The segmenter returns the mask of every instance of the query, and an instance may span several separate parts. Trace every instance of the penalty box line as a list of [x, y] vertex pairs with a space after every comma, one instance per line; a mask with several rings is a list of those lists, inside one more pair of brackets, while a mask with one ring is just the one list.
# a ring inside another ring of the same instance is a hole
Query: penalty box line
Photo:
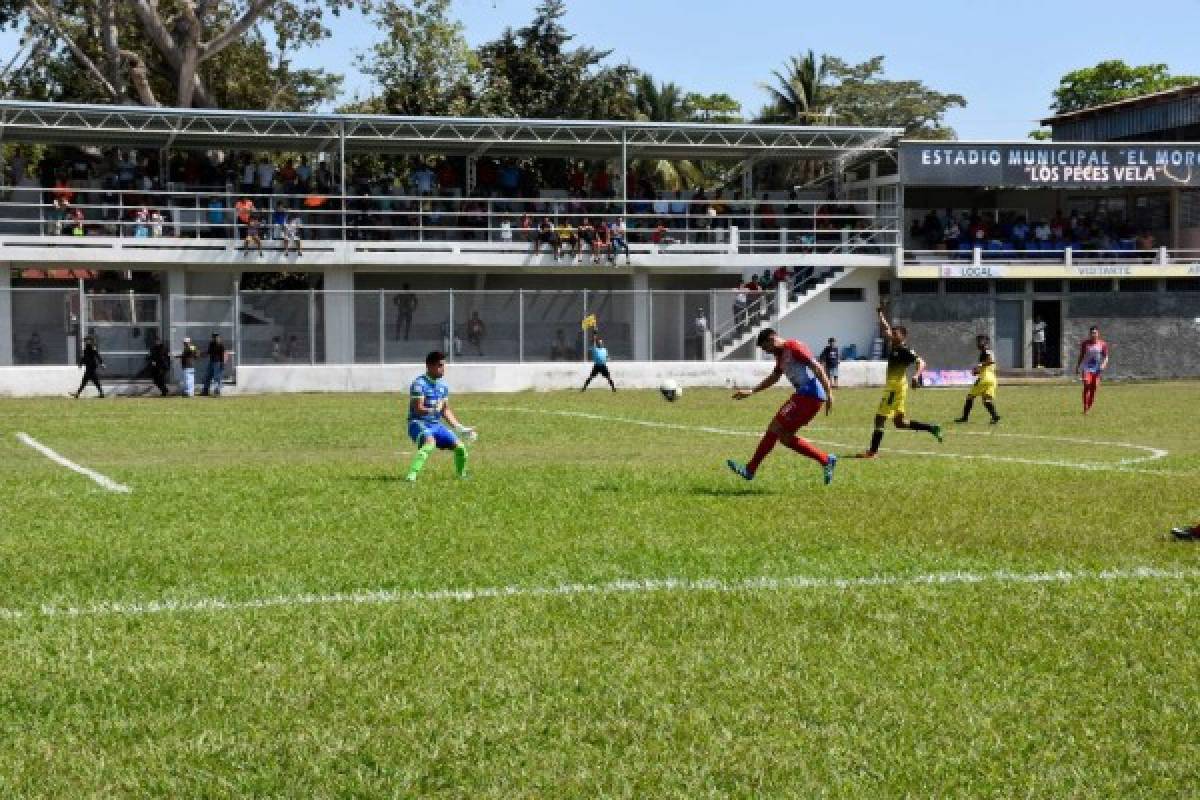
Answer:
[[[984, 454], [949, 453], [931, 450], [919, 450], [885, 447], [881, 452], [905, 455], [913, 455], [965, 460], [978, 460], [1055, 467], [1085, 471], [1105, 471], [1162, 476], [1176, 476], [1184, 473], [1138, 468], [1133, 465], [1163, 458], [1169, 454], [1167, 450], [1129, 443], [1096, 441], [1043, 435], [973, 433], [973, 435], [1001, 435], [1012, 438], [1025, 438], [1123, 448], [1146, 451], [1150, 454], [1142, 458], [1126, 459], [1110, 464], [1068, 461], [1057, 459], [1040, 459]], [[738, 437], [761, 438], [761, 432], [663, 422], [574, 411], [505, 407], [479, 410], [486, 411], [548, 415], [621, 423], [644, 427]], [[826, 445], [853, 448], [851, 444], [813, 437], [806, 437]], [[812, 430], [819, 433], [819, 427]], [[956, 432], [969, 434], [973, 432]]]
[[942, 572], [903, 576], [882, 575], [842, 578], [797, 576], [783, 577], [757, 577], [739, 580], [669, 578], [621, 580], [596, 584], [564, 584], [546, 587], [511, 586], [429, 590], [366, 590], [343, 593], [280, 595], [240, 600], [217, 598], [102, 603], [79, 607], [46, 605], [32, 610], [0, 609], [0, 620], [154, 615], [179, 613], [230, 612], [322, 606], [373, 606], [412, 603], [465, 602], [512, 598], [527, 599], [681, 593], [728, 593], [806, 591], [848, 591], [878, 588], [910, 588], [985, 585], [1058, 585], [1089, 582], [1104, 583], [1123, 581], [1191, 581], [1200, 579], [1200, 569], [1164, 569], [1146, 566], [1122, 569], [1080, 571], [1016, 572]]
[[78, 464], [66, 458], [23, 432], [18, 432], [15, 437], [24, 444], [35, 450], [54, 462], [60, 465], [89, 478], [106, 490], [119, 493], [132, 493], [131, 488], [107, 477], [100, 473]]

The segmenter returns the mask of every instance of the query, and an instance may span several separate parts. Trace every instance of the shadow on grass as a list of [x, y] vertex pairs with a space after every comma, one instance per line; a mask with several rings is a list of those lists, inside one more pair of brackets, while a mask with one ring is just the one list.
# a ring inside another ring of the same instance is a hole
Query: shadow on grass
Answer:
[[379, 482], [384, 483], [403, 482], [404, 475], [397, 473], [375, 473], [371, 474], [365, 474], [348, 476], [349, 480], [360, 482]]
[[715, 497], [764, 496], [773, 496], [780, 493], [760, 487], [744, 486], [703, 486], [681, 487], [679, 492], [698, 496]]

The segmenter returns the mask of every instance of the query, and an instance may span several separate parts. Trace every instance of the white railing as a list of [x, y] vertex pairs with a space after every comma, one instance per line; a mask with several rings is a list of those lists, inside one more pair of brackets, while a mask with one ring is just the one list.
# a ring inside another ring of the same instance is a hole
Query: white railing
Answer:
[[[252, 231], [263, 241], [279, 241], [292, 233], [304, 243], [350, 241], [370, 246], [429, 248], [450, 245], [504, 253], [556, 248], [577, 258], [614, 255], [611, 237], [593, 231], [601, 226], [623, 226], [627, 244], [653, 247], [656, 253], [691, 251], [742, 254], [892, 253], [897, 243], [896, 206], [892, 203], [825, 203], [773, 199], [621, 200], [544, 196], [535, 198], [469, 197], [446, 195], [236, 193], [231, 187], [177, 191], [116, 190], [91, 186], [46, 188], [26, 184], [5, 190], [0, 206], [0, 235], [52, 237], [57, 246], [88, 247], [99, 237], [126, 239], [149, 246], [157, 239], [192, 239], [198, 242], [243, 242]], [[253, 204], [243, 210], [236, 203], [246, 200]]]

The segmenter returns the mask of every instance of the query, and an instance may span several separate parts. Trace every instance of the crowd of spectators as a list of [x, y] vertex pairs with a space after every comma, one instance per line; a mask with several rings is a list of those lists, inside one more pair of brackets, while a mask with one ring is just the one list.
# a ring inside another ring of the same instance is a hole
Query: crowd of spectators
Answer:
[[995, 215], [988, 215], [977, 212], [947, 210], [943, 212], [930, 210], [921, 218], [914, 218], [908, 232], [908, 248], [923, 250], [969, 251], [975, 249], [1013, 251], [1060, 251], [1068, 247], [1083, 251], [1148, 251], [1157, 248], [1157, 242], [1150, 231], [1138, 228], [1123, 219], [1095, 216], [1073, 212], [1064, 217], [1060, 210], [1051, 218], [1043, 217], [1031, 220], [1016, 212], [1001, 212]]
[[[248, 233], [298, 246], [301, 239], [341, 239], [344, 223], [347, 238], [358, 240], [451, 240], [540, 243], [540, 221], [549, 218], [556, 229], [570, 227], [582, 246], [589, 245], [587, 228], [610, 227], [618, 218], [626, 230], [619, 243], [669, 245], [728, 243], [731, 227], [740, 229], [742, 242], [753, 247], [821, 248], [843, 244], [848, 228], [856, 245], [871, 243], [873, 223], [853, 205], [801, 202], [794, 191], [764, 192], [757, 198], [722, 189], [671, 192], [631, 168], [626, 177], [628, 205], [622, 206], [614, 177], [603, 162], [558, 162], [555, 170], [546, 169], [545, 160], [478, 159], [473, 190], [466, 192], [463, 157], [370, 159], [348, 165], [345, 198], [339, 197], [340, 182], [329, 162], [308, 157], [176, 151], [162, 163], [158, 150], [48, 150], [33, 164], [23, 146], [11, 147], [4, 177], [14, 193], [9, 198], [6, 227], [25, 225], [53, 235], [115, 235], [152, 238], [165, 235], [238, 239], [252, 246]], [[15, 211], [21, 205], [38, 212], [30, 217]], [[568, 239], [559, 232], [560, 246]]]

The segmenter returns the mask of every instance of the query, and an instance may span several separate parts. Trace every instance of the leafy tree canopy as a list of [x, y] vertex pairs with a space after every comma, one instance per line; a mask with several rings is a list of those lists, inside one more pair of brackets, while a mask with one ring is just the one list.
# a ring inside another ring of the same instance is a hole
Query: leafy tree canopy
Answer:
[[1063, 76], [1053, 94], [1052, 111], [1058, 115], [1124, 99], [1200, 83], [1200, 76], [1188, 75], [1170, 75], [1167, 64], [1152, 64], [1137, 66], [1128, 65], [1122, 60], [1108, 60], [1089, 67], [1070, 72]]

